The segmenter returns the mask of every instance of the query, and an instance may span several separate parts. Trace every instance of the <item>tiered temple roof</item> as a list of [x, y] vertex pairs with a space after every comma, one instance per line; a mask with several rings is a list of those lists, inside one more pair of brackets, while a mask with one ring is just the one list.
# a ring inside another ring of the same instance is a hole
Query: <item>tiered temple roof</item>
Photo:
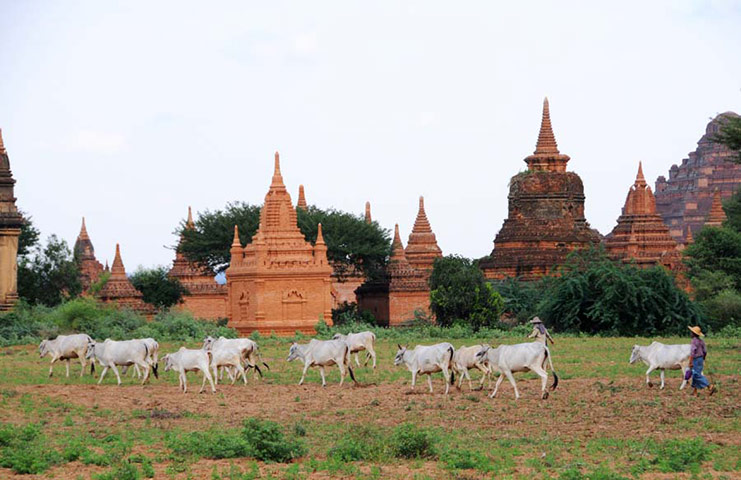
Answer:
[[17, 263], [18, 241], [23, 220], [15, 204], [14, 188], [15, 182], [10, 167], [9, 157], [2, 138], [2, 132], [0, 129], [0, 311], [10, 310], [18, 299], [17, 288]]
[[74, 246], [74, 254], [79, 266], [81, 283], [84, 293], [88, 290], [93, 283], [97, 281], [104, 269], [103, 265], [96, 259], [94, 247], [87, 231], [85, 219], [83, 216], [81, 229]]
[[432, 230], [425, 211], [424, 204], [424, 197], [420, 196], [418, 213], [405, 250], [407, 258], [412, 267], [431, 273], [435, 259], [442, 257], [442, 252], [437, 243], [435, 235]]
[[494, 249], [489, 257], [481, 260], [480, 265], [487, 278], [498, 279], [509, 277], [518, 277], [523, 280], [532, 280], [548, 273], [563, 262], [571, 251], [600, 243], [600, 234], [591, 228], [584, 217], [584, 197], [582, 181], [576, 173], [565, 171], [569, 157], [559, 152], [551, 124], [549, 105], [547, 97], [544, 101], [541, 125], [535, 152], [524, 159], [529, 169], [513, 177], [510, 183], [508, 215], [494, 242]]
[[312, 333], [321, 316], [327, 324], [331, 324], [331, 279], [332, 269], [327, 260], [327, 247], [323, 240], [321, 224], [318, 228], [318, 235], [314, 246], [307, 242], [297, 225], [297, 215], [282, 179], [279, 155], [276, 151], [273, 178], [260, 214], [260, 225], [250, 244], [242, 248], [235, 226], [235, 238], [231, 250], [231, 263], [227, 271], [229, 324], [243, 333], [249, 333], [255, 330], [265, 333], [274, 332], [285, 335], [292, 335], [297, 330], [307, 333]]
[[677, 242], [672, 238], [661, 216], [656, 210], [656, 202], [650, 186], [646, 183], [641, 166], [639, 162], [637, 177], [633, 185], [628, 192], [622, 214], [617, 221], [617, 225], [605, 239], [604, 243], [608, 254], [613, 259], [628, 262], [635, 262], [637, 265], [647, 267], [659, 264], [676, 271], [682, 268], [681, 257]]
[[689, 225], [695, 235], [705, 224], [713, 202], [714, 192], [719, 190], [721, 200], [729, 199], [741, 186], [741, 165], [733, 162], [738, 153], [719, 143], [715, 142], [715, 138], [726, 118], [739, 116], [733, 112], [726, 112], [716, 116], [707, 126], [705, 133], [698, 142], [697, 149], [678, 165], [672, 165], [669, 171], [669, 179], [661, 175], [656, 181], [655, 190], [657, 209], [670, 229], [670, 234], [680, 243], [686, 235], [686, 226]]
[[704, 226], [719, 227], [726, 221], [727, 217], [722, 205], [721, 194], [719, 190], [715, 189], [710, 209]]
[[145, 303], [142, 299], [142, 294], [131, 283], [126, 274], [125, 268], [121, 257], [119, 244], [116, 244], [116, 251], [109, 278], [98, 294], [99, 299], [107, 303], [115, 303], [120, 307], [147, 314], [153, 313], [153, 307]]

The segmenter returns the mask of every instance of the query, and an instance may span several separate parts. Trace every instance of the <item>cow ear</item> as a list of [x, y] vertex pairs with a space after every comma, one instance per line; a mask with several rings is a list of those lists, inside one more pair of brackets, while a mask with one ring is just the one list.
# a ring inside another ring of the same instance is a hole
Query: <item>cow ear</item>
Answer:
[[397, 344], [398, 350], [402, 350], [402, 346], [399, 344]]

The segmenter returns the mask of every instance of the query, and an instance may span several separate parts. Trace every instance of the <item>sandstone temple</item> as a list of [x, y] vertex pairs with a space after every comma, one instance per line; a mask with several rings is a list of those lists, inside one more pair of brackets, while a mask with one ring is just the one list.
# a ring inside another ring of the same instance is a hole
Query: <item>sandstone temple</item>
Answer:
[[726, 199], [733, 195], [741, 185], [741, 166], [731, 161], [738, 153], [714, 141], [714, 136], [718, 133], [724, 118], [738, 115], [732, 112], [727, 112], [717, 116], [707, 125], [705, 134], [699, 139], [697, 149], [679, 164], [671, 166], [668, 180], [663, 176], [658, 177], [655, 186], [656, 206], [670, 230], [671, 234], [676, 241], [682, 243], [688, 226], [695, 235], [704, 225], [712, 205], [714, 192], [718, 190], [720, 199]]
[[[173, 265], [168, 274], [171, 277], [176, 278], [187, 291], [183, 296], [183, 302], [175, 308], [191, 312], [195, 317], [214, 320], [227, 317], [227, 290], [226, 285], [217, 284], [213, 272], [206, 266], [189, 261], [181, 251], [182, 237], [175, 254]], [[195, 228], [191, 208], [189, 207], [185, 228], [191, 230]]]
[[0, 129], [0, 311], [10, 310], [18, 300], [17, 285], [17, 263], [18, 243], [23, 219], [16, 207], [14, 193], [15, 181], [11, 173], [9, 158], [3, 142], [2, 132]]
[[327, 258], [327, 248], [323, 238], [320, 224], [314, 246], [307, 242], [298, 227], [296, 210], [287, 191], [281, 174], [279, 156], [276, 151], [273, 177], [260, 214], [260, 225], [250, 244], [242, 247], [236, 225], [234, 239], [231, 249], [231, 261], [226, 273], [227, 277], [229, 326], [235, 328], [242, 334], [249, 334], [254, 331], [267, 334], [273, 331], [281, 335], [292, 335], [296, 330], [313, 335], [317, 323], [322, 318], [327, 324], [332, 325], [331, 311], [332, 307], [331, 282], [332, 269]]
[[511, 178], [510, 185], [508, 216], [494, 241], [494, 248], [490, 256], [480, 261], [480, 266], [488, 279], [501, 279], [507, 277], [518, 277], [522, 280], [532, 280], [547, 274], [563, 262], [571, 251], [600, 243], [601, 239], [599, 233], [590, 227], [584, 216], [584, 204], [585, 200], [582, 181], [576, 173], [565, 171], [570, 157], [559, 152], [551, 124], [548, 101], [546, 97], [543, 106], [542, 121], [535, 152], [524, 159], [529, 169]]
[[113, 303], [120, 307], [151, 316], [154, 312], [154, 308], [142, 300], [142, 294], [131, 283], [126, 274], [125, 268], [122, 260], [119, 246], [117, 243], [114, 260], [110, 270], [110, 276], [97, 295], [99, 299], [105, 303]]
[[81, 230], [76, 240], [73, 251], [80, 270], [80, 278], [83, 292], [88, 292], [91, 286], [97, 281], [104, 270], [103, 265], [96, 259], [95, 254], [94, 247], [86, 228], [85, 218], [83, 216]]
[[[358, 308], [372, 313], [380, 325], [395, 326], [407, 324], [415, 319], [415, 315], [418, 311], [427, 317], [430, 313], [429, 299], [430, 295], [429, 279], [435, 259], [443, 256], [426, 215], [423, 197], [420, 197], [418, 213], [405, 250], [400, 237], [398, 224], [396, 225], [389, 263], [383, 278], [366, 282], [356, 290]], [[370, 208], [367, 204], [366, 219], [370, 221]]]
[[679, 246], [669, 233], [669, 230], [656, 208], [656, 201], [650, 187], [645, 180], [642, 169], [640, 162], [635, 182], [629, 190], [622, 212], [612, 232], [605, 237], [604, 242], [608, 256], [614, 260], [619, 260], [627, 263], [632, 262], [641, 267], [650, 267], [657, 264], [662, 265], [674, 271], [682, 271], [682, 260]]

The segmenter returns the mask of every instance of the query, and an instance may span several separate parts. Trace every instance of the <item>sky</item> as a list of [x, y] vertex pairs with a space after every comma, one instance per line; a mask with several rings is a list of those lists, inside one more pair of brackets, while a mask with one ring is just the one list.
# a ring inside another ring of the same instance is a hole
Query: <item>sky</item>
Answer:
[[272, 176], [274, 150], [280, 151], [283, 178], [295, 203], [299, 184], [304, 184], [308, 203], [363, 214], [365, 202], [371, 201], [373, 218], [390, 230], [398, 222], [404, 243], [416, 217], [419, 196], [424, 194], [427, 214], [443, 252], [477, 258], [489, 254], [507, 212], [508, 179], [526, 168], [524, 160], [535, 148], [544, 96], [549, 97], [552, 123], [561, 152], [571, 156], [568, 169], [581, 175], [585, 188], [587, 221], [605, 235], [614, 227], [640, 160], [650, 184], [693, 151], [709, 120], [722, 111], [741, 111], [741, 1], [504, 2], [378, 1], [219, 1], [0, 1], [0, 124], [16, 181], [17, 203], [46, 237], [54, 233], [73, 244], [84, 215], [99, 261], [111, 261], [118, 241], [127, 270], [172, 263], [176, 229], [191, 205], [195, 213], [223, 208], [229, 200], [261, 204]]

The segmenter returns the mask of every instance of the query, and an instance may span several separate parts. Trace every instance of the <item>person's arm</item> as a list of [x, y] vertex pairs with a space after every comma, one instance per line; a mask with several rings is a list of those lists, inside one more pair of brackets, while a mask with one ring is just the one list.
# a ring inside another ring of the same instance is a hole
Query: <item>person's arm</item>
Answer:
[[537, 336], [538, 332], [536, 328], [534, 328], [530, 335], [529, 335], [525, 338], [532, 338], [536, 336]]
[[546, 336], [549, 341], [550, 339], [551, 344], [555, 344], [554, 340], [553, 339], [549, 333], [549, 332], [546, 331]]

